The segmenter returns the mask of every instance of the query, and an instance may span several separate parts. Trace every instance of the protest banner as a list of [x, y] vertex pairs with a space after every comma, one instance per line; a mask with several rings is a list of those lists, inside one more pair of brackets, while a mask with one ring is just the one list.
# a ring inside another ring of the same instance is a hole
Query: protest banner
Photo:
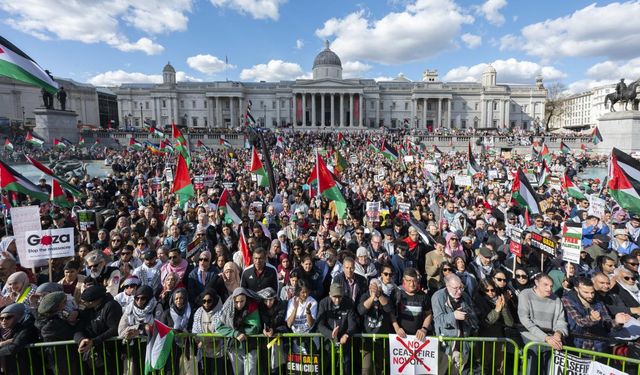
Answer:
[[31, 206], [19, 207], [12, 207], [10, 210], [12, 224], [18, 255], [21, 261], [21, 266], [27, 268], [43, 266], [47, 265], [47, 260], [42, 260], [32, 261], [27, 258], [25, 237], [24, 234], [28, 231], [41, 230], [41, 225], [39, 208], [36, 204]]
[[406, 155], [408, 156], [404, 156], [404, 162], [410, 163], [414, 162], [414, 156], [412, 155]]
[[194, 189], [199, 190], [203, 190], [204, 188], [204, 177], [201, 175], [197, 175], [199, 176], [194, 176], [193, 181], [193, 183]]
[[550, 375], [584, 375], [588, 373], [589, 367], [591, 362], [590, 359], [585, 358], [581, 358], [575, 355], [556, 350], [554, 350], [553, 361], [551, 364], [551, 368]]
[[566, 231], [563, 235], [561, 246], [562, 252], [562, 256], [563, 260], [569, 262], [577, 264], [581, 263], [580, 262], [580, 253], [582, 250], [582, 226], [580, 223], [568, 222], [564, 225], [566, 225]]
[[455, 185], [460, 186], [472, 186], [472, 177], [467, 175], [454, 175], [454, 177]]
[[170, 168], [165, 168], [164, 175], [165, 173], [165, 178], [168, 183], [172, 183], [174, 179], [173, 172], [174, 171]]
[[556, 254], [556, 249], [558, 248], [558, 244], [553, 240], [549, 238], [544, 237], [538, 233], [532, 232], [531, 235], [531, 246], [553, 256], [557, 255]]
[[223, 182], [222, 184], [225, 189], [229, 190], [233, 190], [234, 186], [234, 183], [232, 182]]
[[598, 197], [594, 194], [588, 196], [588, 199], [590, 204], [588, 209], [588, 213], [589, 215], [593, 215], [599, 218], [602, 218], [606, 209], [606, 201]]
[[91, 231], [96, 229], [96, 215], [95, 210], [77, 210], [77, 216], [79, 224], [79, 229], [82, 231]]
[[162, 187], [161, 186], [162, 179], [158, 177], [155, 177], [151, 179], [151, 186], [153, 190], [158, 190]]
[[285, 163], [285, 177], [288, 179], [292, 179], [294, 175], [294, 170], [295, 165], [294, 160], [290, 159], [287, 159]]
[[358, 165], [358, 160], [357, 155], [353, 154], [350, 157], [350, 164], [356, 165], [357, 163]]
[[54, 229], [30, 231], [26, 231], [24, 235], [26, 255], [26, 259], [31, 261], [40, 260], [46, 260], [55, 258], [72, 257], [75, 255], [74, 248], [74, 228], [62, 228], [60, 229]]
[[407, 335], [404, 339], [397, 335], [389, 334], [389, 341], [390, 369], [390, 374], [408, 374], [412, 375], [423, 374], [438, 374], [438, 339], [427, 337], [424, 341], [420, 341], [414, 336]]
[[589, 371], [588, 369], [587, 375], [627, 375], [629, 373], [623, 372], [605, 364], [594, 361], [592, 361], [589, 366]]
[[380, 209], [381, 205], [379, 201], [377, 202], [366, 202], [366, 214], [370, 221], [377, 222], [379, 221]]
[[289, 353], [287, 356], [287, 373], [301, 374], [306, 375], [313, 375], [322, 373], [322, 369], [320, 365], [320, 359], [318, 354], [309, 355], [303, 354]]
[[398, 203], [398, 208], [400, 213], [409, 213], [410, 209], [410, 204], [408, 203]]
[[[514, 256], [518, 257], [522, 255], [522, 238], [523, 230], [519, 228], [512, 226], [509, 233], [509, 238], [511, 239], [510, 244], [510, 252], [514, 254]], [[514, 260], [515, 262], [515, 257]]]

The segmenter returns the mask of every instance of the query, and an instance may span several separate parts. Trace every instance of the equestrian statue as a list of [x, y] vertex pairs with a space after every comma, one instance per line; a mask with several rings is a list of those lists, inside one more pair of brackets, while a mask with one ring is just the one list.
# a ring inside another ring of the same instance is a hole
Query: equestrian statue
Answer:
[[627, 111], [627, 106], [630, 101], [632, 104], [632, 109], [638, 110], [637, 103], [639, 102], [636, 99], [637, 94], [636, 91], [637, 86], [640, 84], [640, 80], [636, 80], [627, 86], [624, 82], [624, 77], [616, 86], [616, 92], [610, 93], [605, 96], [605, 108], [607, 107], [607, 103], [610, 101], [611, 103], [609, 108], [611, 112], [615, 112], [614, 105], [618, 102], [624, 103], [624, 110]]

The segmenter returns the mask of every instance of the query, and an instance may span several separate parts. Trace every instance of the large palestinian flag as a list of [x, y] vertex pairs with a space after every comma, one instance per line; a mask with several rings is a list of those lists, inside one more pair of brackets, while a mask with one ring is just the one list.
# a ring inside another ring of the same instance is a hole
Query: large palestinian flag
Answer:
[[514, 200], [521, 206], [527, 209], [532, 214], [539, 214], [540, 210], [535, 191], [534, 190], [521, 168], [518, 168], [512, 187], [512, 195]]
[[251, 255], [248, 244], [245, 237], [244, 230], [241, 225], [240, 229], [239, 248], [243, 257], [243, 260], [244, 268], [249, 267], [252, 263]]
[[52, 178], [52, 186], [50, 199], [51, 203], [57, 206], [62, 207], [73, 207], [73, 201], [68, 199], [65, 193], [59, 183], [55, 178]]
[[542, 165], [541, 168], [540, 173], [537, 177], [538, 181], [538, 186], [541, 186], [548, 183], [548, 180], [551, 176], [551, 172], [547, 164], [546, 159], [543, 159]]
[[157, 370], [159, 371], [163, 370], [168, 359], [171, 355], [174, 338], [174, 331], [169, 327], [165, 325], [156, 319], [155, 322], [154, 333], [147, 345], [145, 359], [145, 365], [144, 374], [146, 375], [152, 373]]
[[172, 188], [171, 192], [176, 194], [179, 199], [181, 207], [192, 197], [195, 195], [194, 188], [189, 175], [189, 171], [185, 160], [182, 155], [178, 153], [176, 170]]
[[317, 152], [316, 157], [316, 167], [318, 190], [320, 194], [329, 200], [334, 202], [339, 218], [345, 218], [347, 205], [344, 197], [338, 187], [337, 184], [320, 155]]
[[609, 193], [616, 202], [624, 209], [635, 214], [640, 214], [640, 162], [629, 155], [614, 147], [610, 156], [609, 169], [609, 184], [608, 182]]
[[397, 160], [399, 156], [398, 151], [389, 143], [385, 140], [383, 140], [381, 144], [380, 151], [384, 157], [391, 161]]
[[570, 153], [571, 151], [570, 147], [563, 141], [561, 141], [560, 148], [561, 153], [566, 154]]
[[35, 167], [47, 175], [57, 180], [64, 189], [71, 194], [76, 197], [82, 197], [83, 193], [65, 180], [59, 176], [55, 175], [53, 171], [49, 168], [44, 165], [34, 158], [28, 155], [24, 155], [29, 163], [30, 163]]
[[478, 174], [482, 173], [482, 171], [475, 158], [473, 155], [471, 148], [471, 144], [469, 141], [468, 146], [468, 175], [474, 176]]
[[230, 204], [230, 195], [229, 191], [225, 188], [222, 193], [219, 199], [218, 205], [218, 209], [222, 210], [225, 214], [225, 222], [230, 223], [239, 224], [243, 223], [241, 219], [232, 208]]
[[37, 147], [42, 147], [44, 143], [44, 141], [32, 135], [32, 132], [29, 131], [26, 136], [25, 141]]
[[564, 175], [561, 182], [562, 182], [562, 187], [566, 192], [569, 196], [580, 200], [586, 199], [585, 195], [581, 192], [581, 191], [571, 180], [565, 173]]
[[191, 160], [186, 140], [179, 130], [175, 123], [172, 123], [172, 136], [174, 140], [176, 145], [175, 150], [179, 152], [183, 157], [186, 162], [187, 167], [190, 167]]
[[0, 36], [0, 76], [4, 76], [39, 87], [53, 94], [58, 90], [58, 84], [32, 59], [28, 55], [4, 38]]
[[250, 173], [256, 175], [256, 179], [258, 186], [265, 187], [269, 187], [269, 180], [265, 169], [260, 159], [256, 149], [255, 150], [255, 146], [252, 150], [252, 156], [250, 166]]
[[49, 195], [46, 193], [41, 191], [40, 188], [19, 173], [14, 170], [8, 165], [4, 161], [0, 160], [0, 188], [1, 188], [7, 191], [13, 191], [24, 194], [41, 201], [45, 202], [49, 200]]
[[603, 138], [597, 126], [596, 126], [593, 131], [592, 134], [592, 142], [595, 144], [597, 144], [603, 141]]

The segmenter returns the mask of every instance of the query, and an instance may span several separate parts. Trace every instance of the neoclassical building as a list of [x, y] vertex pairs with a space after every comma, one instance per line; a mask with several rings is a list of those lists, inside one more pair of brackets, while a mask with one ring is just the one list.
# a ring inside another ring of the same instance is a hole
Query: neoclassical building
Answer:
[[422, 81], [413, 82], [401, 75], [390, 81], [376, 81], [372, 79], [343, 78], [341, 59], [331, 50], [328, 41], [324, 49], [314, 58], [312, 79], [298, 79], [294, 81], [266, 82], [236, 82], [228, 81], [206, 82], [176, 82], [176, 71], [169, 63], [163, 68], [161, 84], [125, 84], [111, 89], [117, 94], [120, 124], [141, 125], [142, 121], [153, 122], [160, 126], [176, 123], [191, 127], [236, 127], [242, 123], [247, 106], [251, 103], [252, 114], [260, 126], [277, 127], [290, 125], [302, 129], [356, 129], [385, 127], [394, 128], [416, 128], [434, 130], [441, 128], [470, 129], [507, 128], [530, 129], [543, 121], [547, 92], [539, 76], [533, 84], [497, 84], [497, 71], [490, 65], [483, 74], [481, 82], [440, 82], [437, 71], [425, 70]]

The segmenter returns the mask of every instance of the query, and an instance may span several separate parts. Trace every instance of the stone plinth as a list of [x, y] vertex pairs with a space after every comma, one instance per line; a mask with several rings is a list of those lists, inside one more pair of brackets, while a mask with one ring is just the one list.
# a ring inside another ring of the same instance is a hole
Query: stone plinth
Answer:
[[610, 153], [611, 149], [615, 147], [627, 153], [640, 151], [640, 111], [625, 111], [623, 112], [613, 112], [607, 113], [598, 119], [598, 128], [604, 140], [595, 147], [597, 151], [603, 153]]
[[52, 109], [40, 108], [36, 108], [34, 111], [36, 125], [33, 132], [39, 137], [44, 140], [47, 145], [51, 145], [55, 137], [59, 139], [63, 137], [74, 143], [79, 142], [79, 131], [77, 127], [77, 113], [73, 111], [64, 111]]

